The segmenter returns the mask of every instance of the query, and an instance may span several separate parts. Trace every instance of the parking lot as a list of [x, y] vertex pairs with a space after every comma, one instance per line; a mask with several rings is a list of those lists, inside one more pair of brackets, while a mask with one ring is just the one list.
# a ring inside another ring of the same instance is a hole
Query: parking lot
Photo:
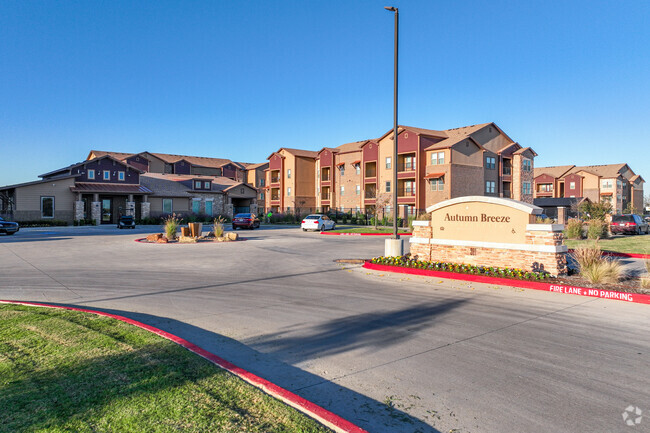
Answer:
[[0, 299], [54, 302], [107, 310], [136, 319], [181, 336], [258, 375], [325, 407], [371, 432], [504, 432], [606, 432], [629, 431], [621, 416], [626, 407], [634, 404], [650, 415], [650, 313], [646, 305], [431, 278], [369, 272], [355, 264], [336, 263], [337, 259], [370, 258], [384, 253], [384, 237], [327, 236], [285, 227], [265, 227], [252, 231], [237, 231], [246, 241], [233, 243], [143, 244], [133, 240], [160, 230], [156, 226], [124, 230], [99, 226], [22, 229], [17, 235], [0, 237]]

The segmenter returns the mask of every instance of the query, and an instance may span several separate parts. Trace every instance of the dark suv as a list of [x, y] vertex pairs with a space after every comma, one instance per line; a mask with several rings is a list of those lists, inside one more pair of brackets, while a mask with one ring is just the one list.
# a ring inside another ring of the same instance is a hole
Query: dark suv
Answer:
[[643, 218], [638, 215], [632, 214], [624, 214], [622, 215], [614, 215], [610, 224], [610, 230], [612, 234], [641, 234], [643, 233], [648, 234], [650, 231], [650, 225]]
[[14, 222], [10, 222], [5, 220], [1, 217], [0, 218], [0, 233], [4, 233], [7, 235], [12, 235], [19, 231], [19, 224]]

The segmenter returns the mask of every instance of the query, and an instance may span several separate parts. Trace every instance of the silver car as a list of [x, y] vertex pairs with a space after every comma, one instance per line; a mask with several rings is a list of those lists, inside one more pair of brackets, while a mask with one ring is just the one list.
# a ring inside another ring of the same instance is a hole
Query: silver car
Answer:
[[11, 222], [4, 220], [1, 216], [0, 219], [0, 233], [4, 233], [7, 235], [12, 235], [19, 231], [19, 224], [15, 222]]

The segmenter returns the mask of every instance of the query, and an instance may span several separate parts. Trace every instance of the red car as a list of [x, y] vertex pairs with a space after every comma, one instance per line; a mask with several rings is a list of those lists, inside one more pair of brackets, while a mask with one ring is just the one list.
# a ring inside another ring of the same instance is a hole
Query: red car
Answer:
[[254, 229], [260, 227], [260, 221], [254, 214], [248, 213], [239, 213], [241, 214], [236, 214], [233, 218], [232, 222], [232, 226], [233, 230], [240, 228]]
[[612, 234], [641, 234], [643, 233], [648, 234], [650, 231], [650, 226], [644, 219], [637, 215], [633, 214], [624, 214], [622, 215], [614, 215], [610, 224], [610, 230]]

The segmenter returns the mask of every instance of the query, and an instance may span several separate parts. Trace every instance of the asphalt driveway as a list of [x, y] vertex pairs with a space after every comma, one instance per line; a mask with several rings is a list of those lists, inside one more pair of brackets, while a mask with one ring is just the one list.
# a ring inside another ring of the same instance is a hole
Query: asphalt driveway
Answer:
[[0, 299], [65, 303], [116, 312], [175, 333], [374, 432], [527, 432], [630, 432], [621, 415], [628, 405], [638, 406], [647, 416], [636, 429], [642, 431], [650, 426], [650, 310], [647, 305], [437, 279], [369, 272], [356, 265], [335, 263], [340, 258], [369, 258], [383, 253], [384, 237], [323, 236], [293, 228], [268, 228], [239, 232], [247, 241], [227, 244], [140, 244], [132, 241], [155, 228], [120, 231], [112, 227], [22, 229], [16, 236], [0, 236]]

